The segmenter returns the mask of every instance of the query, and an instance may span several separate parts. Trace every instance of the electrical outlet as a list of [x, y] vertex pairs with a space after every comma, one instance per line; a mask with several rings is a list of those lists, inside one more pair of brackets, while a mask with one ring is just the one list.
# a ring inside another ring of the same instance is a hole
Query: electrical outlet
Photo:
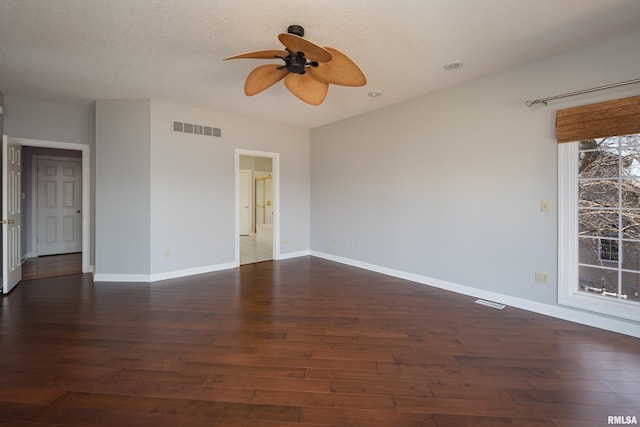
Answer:
[[541, 272], [536, 272], [535, 275], [535, 282], [537, 283], [544, 284], [548, 284], [549, 282], [549, 278], [547, 273]]

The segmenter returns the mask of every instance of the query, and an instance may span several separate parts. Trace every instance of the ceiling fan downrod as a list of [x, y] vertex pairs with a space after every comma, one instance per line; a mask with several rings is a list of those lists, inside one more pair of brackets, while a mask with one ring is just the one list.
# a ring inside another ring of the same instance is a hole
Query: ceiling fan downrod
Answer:
[[292, 34], [296, 35], [300, 37], [304, 37], [304, 29], [302, 26], [298, 25], [290, 25], [288, 28], [287, 32], [290, 34]]

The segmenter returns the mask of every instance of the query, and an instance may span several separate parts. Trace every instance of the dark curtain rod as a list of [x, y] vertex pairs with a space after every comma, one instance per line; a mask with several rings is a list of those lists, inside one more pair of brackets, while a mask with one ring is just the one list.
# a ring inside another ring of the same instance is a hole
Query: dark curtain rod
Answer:
[[533, 101], [526, 101], [526, 106], [530, 107], [536, 104], [542, 104], [547, 105], [547, 101], [584, 94], [602, 90], [609, 89], [622, 86], [636, 83], [640, 83], [640, 79], [631, 80], [607, 85], [578, 91], [560, 95], [545, 98], [537, 99]]

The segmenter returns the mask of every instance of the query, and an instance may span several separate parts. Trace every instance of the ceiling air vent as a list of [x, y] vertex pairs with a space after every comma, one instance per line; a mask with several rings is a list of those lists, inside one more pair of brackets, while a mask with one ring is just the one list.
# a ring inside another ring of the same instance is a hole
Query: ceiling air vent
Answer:
[[198, 135], [209, 137], [221, 137], [221, 129], [215, 127], [196, 124], [174, 121], [172, 129], [175, 132]]

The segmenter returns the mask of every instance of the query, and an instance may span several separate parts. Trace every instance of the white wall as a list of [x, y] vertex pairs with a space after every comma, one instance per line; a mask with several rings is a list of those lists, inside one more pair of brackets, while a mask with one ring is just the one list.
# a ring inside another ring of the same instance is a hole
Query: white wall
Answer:
[[[314, 254], [366, 267], [413, 277], [425, 282], [467, 291], [548, 306], [555, 306], [557, 299], [557, 149], [554, 127], [555, 109], [640, 93], [640, 85], [557, 101], [547, 106], [526, 107], [524, 101], [636, 78], [640, 63], [640, 31], [632, 34], [573, 51], [347, 120], [313, 129], [311, 133], [311, 247]], [[534, 282], [535, 271], [549, 273], [551, 284], [541, 285]], [[551, 213], [541, 213], [541, 200], [551, 201]]]
[[[280, 247], [282, 255], [309, 250], [309, 130], [301, 129], [176, 104], [159, 100], [151, 100], [151, 273], [154, 278], [174, 277], [186, 273], [212, 270], [231, 266], [235, 261], [235, 214], [235, 148], [280, 153], [281, 199], [281, 237], [288, 239], [288, 244]], [[222, 138], [213, 138], [173, 132], [171, 127], [173, 120], [222, 128]]]
[[96, 104], [96, 207], [96, 254], [95, 267], [96, 279], [107, 280], [113, 278], [126, 277], [130, 280], [143, 280], [148, 277], [150, 265], [149, 243], [150, 237], [150, 100], [98, 100]]
[[272, 164], [273, 163], [271, 158], [258, 157], [246, 156], [240, 156], [240, 160], [239, 165], [240, 169], [249, 169], [255, 171], [272, 172]]
[[5, 133], [10, 136], [23, 138], [75, 143], [80, 144], [86, 144], [92, 146], [95, 138], [95, 108], [93, 103], [56, 103], [48, 101], [28, 99], [5, 96]]
[[[5, 97], [5, 130], [10, 136], [87, 144], [91, 146], [92, 195], [94, 212], [92, 241], [95, 251], [91, 258], [98, 280], [117, 280], [146, 281], [176, 276], [232, 263], [235, 259], [234, 246], [235, 206], [234, 202], [235, 148], [279, 153], [281, 168], [281, 236], [289, 242], [280, 248], [282, 258], [309, 251], [309, 131], [155, 100], [100, 100], [90, 105], [69, 104]], [[210, 139], [170, 132], [172, 120], [210, 124], [223, 129], [223, 137]]]
[[28, 139], [82, 144], [90, 146], [91, 195], [91, 221], [89, 255], [90, 264], [94, 265], [95, 219], [94, 214], [95, 190], [95, 104], [86, 102], [78, 103], [65, 103], [5, 96], [5, 133], [9, 136]]
[[[235, 148], [277, 153], [280, 155], [281, 197], [281, 236], [289, 242], [280, 248], [283, 258], [289, 254], [308, 253], [309, 243], [309, 131], [215, 112], [159, 100], [110, 100], [96, 102], [96, 117], [97, 195], [96, 280], [154, 281], [231, 267], [236, 260], [235, 233]], [[172, 132], [173, 120], [222, 128], [222, 138], [215, 138]]]

